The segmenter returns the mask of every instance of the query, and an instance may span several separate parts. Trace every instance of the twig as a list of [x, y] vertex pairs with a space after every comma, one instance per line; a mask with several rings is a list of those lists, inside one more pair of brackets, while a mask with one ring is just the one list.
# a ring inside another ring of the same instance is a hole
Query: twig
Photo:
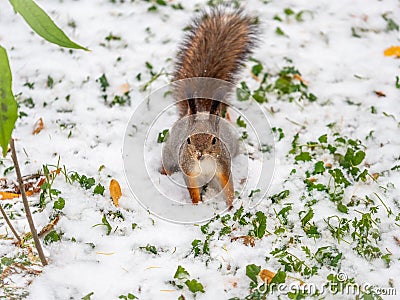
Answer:
[[2, 206], [3, 205], [0, 205], [0, 209], [1, 213], [7, 224], [11, 230], [17, 240], [19, 244], [21, 244], [21, 240], [17, 232], [10, 221]]
[[14, 165], [21, 194], [25, 211], [26, 217], [28, 221], [34, 242], [43, 266], [47, 265], [47, 261], [44, 255], [42, 247], [35, 227], [30, 209], [25, 191], [25, 188], [23, 183], [19, 165], [17, 158], [15, 148], [14, 141], [11, 137], [10, 141], [11, 155]]

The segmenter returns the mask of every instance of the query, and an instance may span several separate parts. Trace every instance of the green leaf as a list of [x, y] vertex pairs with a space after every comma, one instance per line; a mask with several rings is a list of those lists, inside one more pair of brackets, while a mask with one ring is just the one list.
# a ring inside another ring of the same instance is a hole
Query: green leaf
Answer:
[[254, 264], [251, 264], [246, 266], [246, 275], [255, 283], [257, 283], [257, 279], [259, 272], [260, 274], [261, 268], [261, 267]]
[[12, 77], [7, 54], [5, 49], [0, 46], [0, 113], [0, 144], [2, 148], [3, 156], [6, 156], [8, 148], [8, 144], [11, 137], [14, 126], [18, 116], [17, 102], [15, 101], [11, 86], [12, 84]]
[[361, 151], [356, 152], [353, 157], [352, 160], [353, 166], [357, 166], [358, 165], [364, 160], [365, 156], [365, 152], [360, 150]]
[[310, 209], [306, 215], [305, 215], [301, 221], [302, 223], [302, 227], [303, 227], [313, 218], [314, 214], [312, 208], [310, 208]]
[[242, 116], [239, 116], [236, 121], [236, 123], [239, 127], [246, 128], [247, 126], [246, 122], [240, 117]]
[[263, 212], [259, 211], [257, 212], [256, 213], [256, 219], [252, 222], [254, 230], [254, 233], [256, 237], [261, 239], [262, 238], [264, 237], [266, 230], [266, 216]]
[[263, 68], [262, 64], [259, 63], [255, 65], [252, 68], [252, 73], [256, 76], [257, 76], [262, 72]]
[[299, 155], [295, 156], [295, 160], [298, 161], [311, 161], [312, 158], [309, 152], [301, 152]]
[[168, 137], [169, 133], [169, 130], [168, 129], [164, 129], [161, 133], [160, 131], [157, 138], [157, 143], [161, 143], [165, 142]]
[[60, 241], [61, 239], [62, 234], [57, 233], [54, 229], [53, 231], [52, 231], [46, 235], [44, 239], [44, 243], [47, 245], [54, 242]]
[[190, 274], [180, 265], [178, 265], [178, 267], [175, 273], [174, 278], [182, 280], [187, 279], [189, 278]]
[[288, 190], [283, 190], [285, 191], [281, 191], [281, 192], [270, 197], [273, 204], [274, 203], [279, 203], [279, 201], [284, 199], [288, 197], [290, 195], [290, 191]]
[[244, 101], [249, 100], [250, 96], [250, 90], [246, 83], [245, 82], [241, 82], [241, 86], [239, 89], [239, 86], [236, 90], [237, 99], [240, 101]]
[[324, 173], [325, 170], [324, 163], [323, 161], [320, 161], [315, 164], [313, 174], [320, 174]]
[[148, 252], [153, 254], [157, 254], [158, 252], [157, 253], [157, 248], [155, 246], [148, 244], [144, 247], [140, 247], [143, 248]]
[[280, 284], [285, 283], [286, 277], [286, 273], [284, 271], [278, 270], [278, 271], [275, 275], [271, 280], [270, 284], [275, 283]]
[[345, 205], [341, 203], [338, 203], [337, 207], [338, 211], [339, 211], [343, 213], [348, 213], [348, 207]]
[[92, 227], [103, 226], [105, 226], [107, 230], [106, 234], [109, 235], [110, 235], [111, 231], [112, 231], [112, 227], [106, 218], [105, 214], [104, 216], [103, 214], [102, 222], [101, 224], [97, 224]]
[[199, 292], [205, 293], [204, 289], [203, 285], [196, 280], [194, 279], [190, 280], [186, 280], [185, 283], [187, 287], [188, 287], [190, 291], [194, 293]]
[[319, 142], [322, 143], [327, 143], [327, 134], [323, 134], [325, 135], [320, 136], [318, 139]]
[[53, 207], [54, 209], [61, 210], [65, 207], [65, 201], [64, 199], [60, 197], [59, 199], [54, 202]]
[[9, 0], [15, 11], [21, 15], [32, 29], [34, 31], [40, 36], [50, 42], [58, 45], [62, 47], [77, 49], [88, 50], [72, 41], [68, 38], [65, 34], [38, 5], [34, 1], [30, 0]]
[[100, 184], [98, 184], [94, 189], [94, 194], [96, 194], [103, 195], [105, 190], [104, 186], [103, 186]]

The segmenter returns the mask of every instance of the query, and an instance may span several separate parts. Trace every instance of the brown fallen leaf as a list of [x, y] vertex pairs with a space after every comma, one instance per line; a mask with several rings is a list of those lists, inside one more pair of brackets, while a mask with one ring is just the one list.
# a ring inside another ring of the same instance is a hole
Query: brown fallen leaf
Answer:
[[332, 164], [330, 163], [325, 163], [325, 167], [328, 168], [332, 168]]
[[244, 236], [234, 237], [230, 240], [232, 241], [236, 241], [235, 240], [241, 239], [246, 246], [249, 246], [254, 247], [255, 245], [255, 238], [252, 236], [250, 236], [246, 235], [248, 236]]
[[377, 180], [379, 177], [380, 176], [379, 173], [373, 173], [372, 176], [374, 180]]
[[392, 46], [384, 50], [384, 56], [393, 56], [400, 57], [400, 46]]
[[41, 230], [38, 235], [40, 237], [46, 234], [51, 231], [58, 222], [60, 219], [61, 215], [57, 215], [50, 223], [44, 226]]
[[393, 237], [399, 247], [400, 247], [400, 238], [399, 238], [396, 236]]
[[112, 179], [110, 183], [110, 184], [109, 188], [111, 197], [115, 206], [118, 207], [119, 205], [119, 200], [122, 195], [121, 189], [119, 184], [117, 180], [113, 179]]
[[40, 117], [38, 121], [35, 124], [34, 129], [32, 133], [34, 135], [35, 135], [41, 132], [44, 127], [44, 123], [42, 118]]
[[261, 270], [259, 274], [258, 274], [262, 281], [269, 284], [274, 276], [277, 274], [273, 272], [266, 269], [262, 269], [264, 270]]
[[375, 94], [379, 97], [386, 97], [386, 94], [381, 91], [374, 91]]

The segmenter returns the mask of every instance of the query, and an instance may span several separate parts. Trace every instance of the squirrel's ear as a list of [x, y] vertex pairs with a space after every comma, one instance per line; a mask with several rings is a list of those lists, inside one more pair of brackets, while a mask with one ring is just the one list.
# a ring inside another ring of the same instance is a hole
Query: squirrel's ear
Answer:
[[192, 98], [187, 100], [188, 102], [189, 110], [189, 114], [196, 114], [197, 112], [197, 111], [195, 103], [195, 99]]

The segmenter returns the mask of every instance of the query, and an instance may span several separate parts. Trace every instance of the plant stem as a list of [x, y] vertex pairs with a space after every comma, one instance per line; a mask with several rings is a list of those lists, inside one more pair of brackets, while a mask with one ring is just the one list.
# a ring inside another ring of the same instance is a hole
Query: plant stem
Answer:
[[30, 209], [25, 191], [25, 188], [23, 183], [19, 165], [17, 158], [15, 148], [14, 141], [11, 137], [10, 141], [11, 155], [14, 165], [21, 194], [26, 215], [35, 245], [39, 255], [41, 262], [43, 266], [47, 265], [47, 261], [44, 255], [42, 247], [35, 227]]
[[22, 242], [17, 232], [10, 221], [2, 206], [3, 205], [0, 205], [0, 209], [1, 213], [7, 224], [11, 230], [17, 240], [20, 245]]

